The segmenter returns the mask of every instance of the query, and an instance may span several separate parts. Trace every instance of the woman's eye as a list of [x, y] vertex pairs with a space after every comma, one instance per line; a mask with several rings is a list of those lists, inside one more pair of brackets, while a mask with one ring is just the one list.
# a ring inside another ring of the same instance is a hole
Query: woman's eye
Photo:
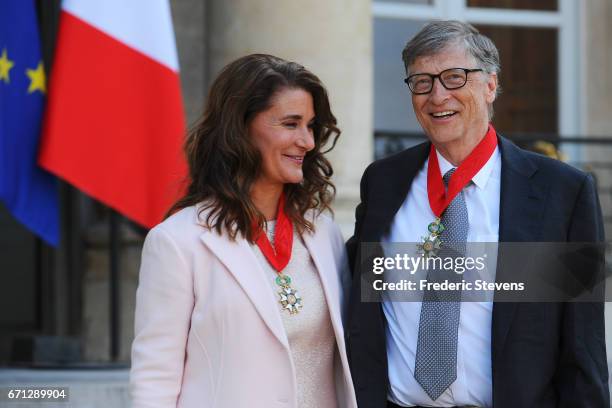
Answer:
[[286, 128], [287, 127], [293, 129], [297, 127], [297, 123], [293, 122], [289, 122], [284, 124]]

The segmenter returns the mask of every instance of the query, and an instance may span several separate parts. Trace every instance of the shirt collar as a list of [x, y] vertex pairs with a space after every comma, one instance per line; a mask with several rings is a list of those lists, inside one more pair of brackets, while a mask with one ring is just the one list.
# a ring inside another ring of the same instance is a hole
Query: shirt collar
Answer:
[[[472, 179], [472, 181], [478, 188], [483, 189], [485, 188], [488, 181], [494, 168], [494, 165], [498, 159], [500, 154], [498, 145], [496, 146], [491, 156], [481, 169], [476, 173]], [[440, 152], [436, 148], [436, 152], [440, 169], [440, 173], [443, 175], [451, 169], [456, 167], [444, 158]]]

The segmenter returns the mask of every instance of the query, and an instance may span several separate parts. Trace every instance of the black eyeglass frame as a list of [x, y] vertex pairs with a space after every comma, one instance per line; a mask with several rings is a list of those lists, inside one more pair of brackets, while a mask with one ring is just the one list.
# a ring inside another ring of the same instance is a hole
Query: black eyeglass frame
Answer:
[[[434, 82], [437, 77], [440, 83], [445, 89], [449, 90], [453, 90], [462, 88], [467, 82], [468, 78], [468, 74], [472, 72], [483, 72], [484, 70], [479, 68], [473, 69], [462, 68], [456, 67], [458, 68], [450, 68], [442, 71], [437, 75], [426, 73], [418, 73], [411, 75], [404, 79], [404, 81], [412, 93], [416, 95], [420, 95], [429, 94], [433, 89]], [[453, 87], [448, 87], [442, 79], [442, 75], [447, 72], [454, 70], [461, 70], [465, 72], [465, 80], [463, 84], [459, 86]], [[410, 85], [410, 79], [416, 76], [420, 76], [421, 75], [425, 75], [431, 77], [431, 86], [428, 91], [424, 92], [415, 92]]]

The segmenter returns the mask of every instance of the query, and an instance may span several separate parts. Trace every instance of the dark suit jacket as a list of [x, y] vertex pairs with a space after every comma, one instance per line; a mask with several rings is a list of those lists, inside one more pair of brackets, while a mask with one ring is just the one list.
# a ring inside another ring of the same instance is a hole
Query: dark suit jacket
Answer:
[[[495, 408], [609, 407], [608, 378], [604, 331], [604, 304], [599, 303], [494, 303], [492, 322], [492, 363], [493, 403]], [[498, 137], [502, 162], [499, 235], [499, 242], [603, 242], [604, 236], [602, 217], [596, 190], [590, 176], [563, 163], [520, 149], [502, 137]], [[353, 276], [346, 332], [351, 368], [359, 406], [363, 408], [382, 408], [386, 406], [388, 379], [384, 316], [380, 303], [360, 302], [360, 281], [359, 252], [361, 242], [377, 242], [388, 233], [395, 214], [405, 199], [414, 178], [426, 160], [430, 147], [427, 142], [371, 164], [364, 173], [361, 183], [361, 202], [356, 210], [355, 232], [347, 245]]]

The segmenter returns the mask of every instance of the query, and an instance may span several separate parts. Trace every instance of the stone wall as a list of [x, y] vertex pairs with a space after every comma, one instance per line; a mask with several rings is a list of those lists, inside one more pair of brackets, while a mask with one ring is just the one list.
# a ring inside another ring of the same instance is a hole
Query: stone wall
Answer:
[[584, 27], [584, 36], [583, 83], [585, 87], [583, 129], [586, 134], [592, 136], [607, 136], [612, 137], [612, 116], [609, 111], [612, 104], [612, 24], [612, 3], [608, 0], [591, 0], [582, 2], [584, 18], [582, 23]]

